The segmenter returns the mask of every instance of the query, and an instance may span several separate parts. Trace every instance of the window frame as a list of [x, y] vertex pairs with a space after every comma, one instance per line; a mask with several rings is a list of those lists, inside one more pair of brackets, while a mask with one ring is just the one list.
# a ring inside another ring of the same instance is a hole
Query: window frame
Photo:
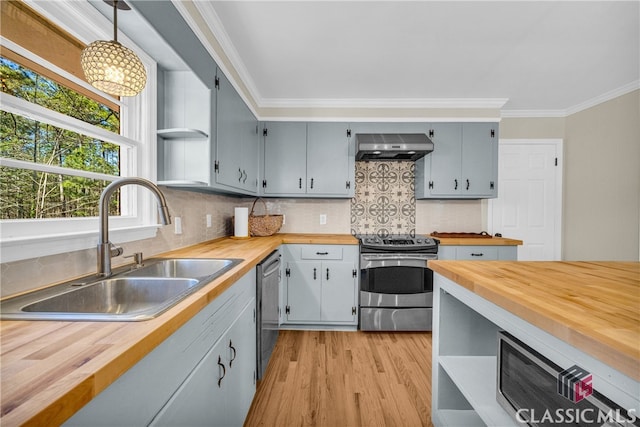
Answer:
[[[19, 46], [4, 37], [0, 37], [2, 46], [52, 70], [66, 79], [75, 82], [87, 90], [120, 106], [120, 135], [93, 126], [76, 119], [4, 93], [0, 95], [2, 110], [22, 115], [26, 117], [130, 148], [121, 150], [121, 176], [137, 176], [156, 181], [157, 75], [156, 62], [123, 34], [119, 32], [118, 37], [121, 42], [136, 53], [145, 66], [147, 73], [147, 86], [138, 96], [118, 99], [97, 90], [87, 83]], [[0, 263], [40, 257], [96, 247], [99, 227], [97, 216], [84, 218], [28, 219], [20, 220], [0, 220]], [[87, 44], [98, 39], [112, 39], [113, 23], [87, 2], [48, 2], [25, 0], [26, 4], [55, 24]], [[110, 240], [116, 244], [155, 237], [158, 228], [156, 204], [150, 192], [135, 186], [123, 186], [122, 191], [122, 200], [125, 207], [124, 215], [110, 218]], [[88, 172], [98, 179], [114, 180], [120, 177]], [[43, 165], [31, 165], [30, 169], [41, 169]], [[5, 159], [3, 165], [17, 162]], [[52, 171], [65, 168], [54, 167]]]

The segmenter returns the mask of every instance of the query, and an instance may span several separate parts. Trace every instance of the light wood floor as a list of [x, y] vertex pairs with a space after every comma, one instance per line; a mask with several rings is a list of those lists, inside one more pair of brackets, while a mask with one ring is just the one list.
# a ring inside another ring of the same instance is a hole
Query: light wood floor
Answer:
[[280, 335], [265, 376], [258, 384], [256, 395], [244, 426], [324, 426], [328, 427], [375, 426], [431, 426], [431, 333], [395, 333], [308, 331], [280, 331]]

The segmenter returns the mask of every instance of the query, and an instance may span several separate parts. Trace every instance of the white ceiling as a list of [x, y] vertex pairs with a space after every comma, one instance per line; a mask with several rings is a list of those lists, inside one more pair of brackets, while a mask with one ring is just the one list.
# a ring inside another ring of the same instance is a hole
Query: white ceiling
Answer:
[[421, 106], [493, 104], [506, 102], [502, 110], [533, 110], [550, 113], [565, 112], [584, 104], [638, 88], [640, 77], [640, 1], [387, 1], [196, 1], [195, 4], [260, 107], [342, 106]]

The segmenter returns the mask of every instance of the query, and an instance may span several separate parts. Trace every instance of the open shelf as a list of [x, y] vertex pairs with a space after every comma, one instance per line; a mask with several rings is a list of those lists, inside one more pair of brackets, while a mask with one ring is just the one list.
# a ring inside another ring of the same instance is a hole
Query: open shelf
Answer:
[[[439, 356], [438, 362], [458, 388], [461, 393], [473, 408], [475, 413], [485, 425], [494, 426], [516, 426], [515, 422], [511, 417], [498, 403], [496, 399], [496, 384], [497, 360], [495, 356]], [[447, 411], [451, 412], [458, 412], [460, 416], [467, 420], [472, 415], [467, 411]]]
[[185, 128], [172, 128], [168, 129], [161, 129], [156, 132], [161, 137], [168, 140], [173, 139], [196, 138], [207, 138], [208, 134], [203, 131], [197, 129]]

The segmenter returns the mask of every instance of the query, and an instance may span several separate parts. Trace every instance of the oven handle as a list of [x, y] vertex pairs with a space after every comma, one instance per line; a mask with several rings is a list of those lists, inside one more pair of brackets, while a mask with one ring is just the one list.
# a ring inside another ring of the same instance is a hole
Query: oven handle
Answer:
[[425, 268], [429, 260], [437, 260], [437, 255], [422, 255], [412, 254], [402, 255], [396, 254], [392, 255], [382, 254], [361, 254], [361, 269], [404, 266], [405, 267], [418, 267]]

